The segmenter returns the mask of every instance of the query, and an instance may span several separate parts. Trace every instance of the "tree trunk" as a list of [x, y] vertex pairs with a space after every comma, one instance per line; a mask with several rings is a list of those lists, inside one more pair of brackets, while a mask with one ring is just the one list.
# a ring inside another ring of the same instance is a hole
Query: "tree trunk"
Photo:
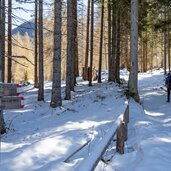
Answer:
[[164, 75], [166, 75], [166, 49], [167, 51], [166, 44], [167, 44], [166, 37], [167, 36], [166, 31], [167, 30], [166, 27], [166, 6], [164, 9], [164, 20], [165, 24], [164, 33]]
[[129, 57], [129, 46], [128, 48], [129, 44], [129, 37], [127, 33], [126, 33], [125, 37], [126, 35], [125, 42], [125, 65], [128, 70], [130, 70], [130, 63], [129, 60], [130, 62]]
[[11, 40], [12, 34], [12, 0], [8, 0], [8, 77], [7, 82], [10, 83], [11, 83], [12, 77], [12, 38]]
[[70, 65], [73, 65], [72, 61], [73, 55], [73, 48], [72, 50], [73, 42], [73, 27], [72, 29], [73, 23], [72, 9], [73, 11], [72, 6], [72, 2], [69, 0], [67, 0], [67, 59], [66, 76], [66, 81], [65, 98], [66, 100], [70, 100], [71, 98], [71, 78], [72, 66]]
[[142, 58], [143, 68], [142, 72], [146, 72], [147, 71], [146, 68], [146, 44], [145, 40], [143, 40], [142, 45]]
[[117, 42], [116, 57], [116, 61], [115, 70], [115, 74], [116, 82], [119, 83], [120, 83], [120, 7], [118, 7], [117, 14]]
[[131, 67], [129, 77], [128, 86], [130, 95], [137, 101], [139, 101], [138, 86], [137, 87], [138, 81], [138, 0], [131, 0], [131, 34], [130, 51], [130, 55]]
[[90, 0], [88, 0], [87, 15], [87, 20], [86, 35], [86, 43], [85, 58], [85, 62], [83, 78], [84, 80], [88, 80], [88, 64], [89, 50], [89, 29], [90, 25], [89, 27], [90, 23]]
[[170, 72], [170, 31], [168, 29], [168, 72]]
[[154, 36], [152, 35], [151, 49], [151, 53], [150, 66], [151, 71], [153, 69], [153, 65], [154, 55]]
[[112, 49], [111, 64], [111, 81], [115, 82], [115, 69], [116, 65], [115, 67], [116, 57], [116, 7], [115, 0], [113, 0], [112, 9]]
[[71, 90], [74, 91], [74, 87], [76, 83], [76, 72], [78, 68], [77, 61], [78, 63], [78, 54], [77, 49], [78, 51], [77, 44], [77, 1], [72, 1], [71, 6], [72, 4], [72, 15], [71, 13], [72, 17], [72, 62], [71, 69], [72, 67], [71, 78]]
[[89, 86], [92, 86], [92, 73], [93, 59], [93, 51], [94, 37], [94, 0], [91, 0], [91, 38], [90, 53], [90, 62], [89, 77]]
[[38, 101], [44, 101], [44, 67], [43, 62], [44, 64], [43, 59], [44, 61], [43, 54], [43, 0], [39, 0], [39, 84], [38, 97]]
[[75, 47], [75, 85], [76, 83], [76, 77], [80, 76], [79, 75], [79, 63], [78, 50], [78, 36], [76, 31]]
[[76, 83], [76, 77], [79, 76], [79, 68], [78, 53], [78, 43], [77, 28], [77, 1], [73, 1], [73, 5], [74, 9], [73, 11], [73, 15], [74, 23], [73, 21], [74, 27], [74, 38], [75, 36], [74, 41], [74, 47], [75, 45], [74, 51], [75, 65], [74, 69], [75, 68], [74, 74], [75, 72], [75, 76], [74, 80], [75, 78], [75, 82], [74, 87]]
[[3, 109], [0, 109], [0, 134], [2, 134], [6, 133], [5, 122], [4, 122]]
[[108, 81], [112, 81], [112, 74], [111, 69], [112, 71], [111, 64], [111, 0], [108, 0], [108, 73], [109, 73], [108, 77]]
[[54, 44], [54, 51], [53, 68], [53, 76], [52, 89], [52, 93], [51, 102], [50, 106], [53, 107], [61, 106], [62, 105], [61, 90], [61, 35], [62, 17], [61, 13], [62, 11], [62, 1], [60, 0], [55, 0], [54, 9]]
[[[168, 40], [168, 72], [170, 72], [170, 24], [168, 24], [167, 30], [168, 36], [167, 34]], [[168, 18], [167, 16], [169, 22], [170, 19], [170, 14], [168, 10]]]
[[37, 88], [38, 88], [38, 66], [37, 68], [38, 64], [38, 50], [37, 43], [38, 45], [37, 37], [38, 39], [37, 32], [37, 25], [38, 21], [37, 16], [38, 18], [37, 14], [38, 15], [37, 11], [38, 7], [38, 0], [35, 0], [35, 36], [34, 34], [35, 40], [35, 52], [34, 53], [35, 57], [34, 61], [35, 60], [34, 75], [34, 87]]
[[[0, 42], [0, 82], [2, 82], [2, 69], [3, 71], [2, 67], [3, 63], [2, 65], [3, 56], [3, 52], [2, 54], [3, 49], [2, 45], [2, 41], [1, 41]], [[0, 0], [0, 40], [3, 40], [2, 39], [3, 35], [2, 34], [2, 26], [3, 28], [2, 23], [3, 25], [2, 20], [2, 1]]]
[[6, 81], [5, 80], [5, 0], [2, 0], [2, 82]]
[[103, 46], [103, 25], [104, 21], [103, 23], [104, 19], [104, 0], [102, 0], [101, 3], [101, 25], [100, 38], [100, 42], [99, 57], [99, 61], [98, 76], [98, 83], [101, 83], [101, 76], [102, 62], [102, 56], [103, 50], [102, 52]]
[[[148, 49], [147, 48], [148, 47], [148, 44], [147, 43], [149, 43], [147, 42], [147, 37], [146, 37], [146, 41], [145, 41], [145, 73], [148, 70], [148, 56], [147, 53], [148, 53]], [[146, 32], [147, 33], [147, 32]], [[147, 35], [146, 35], [147, 36]]]

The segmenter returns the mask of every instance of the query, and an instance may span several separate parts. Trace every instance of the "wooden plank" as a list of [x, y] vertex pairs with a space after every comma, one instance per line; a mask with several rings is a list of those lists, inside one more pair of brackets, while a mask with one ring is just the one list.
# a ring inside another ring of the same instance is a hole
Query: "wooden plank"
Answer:
[[64, 161], [65, 162], [69, 162], [69, 159], [77, 153], [83, 148], [90, 143], [91, 140], [89, 140], [86, 142], [80, 147], [67, 157]]
[[91, 154], [84, 160], [78, 168], [75, 169], [78, 171], [93, 171], [97, 165], [101, 158], [104, 153], [108, 147], [116, 133], [117, 126], [119, 126], [115, 123], [117, 122], [115, 122], [108, 132], [99, 143], [95, 148]]
[[[119, 116], [107, 133], [99, 143], [88, 157], [83, 160], [83, 162], [74, 170], [81, 171], [94, 171], [98, 163], [101, 159], [106, 150], [114, 137], [116, 135], [118, 126], [122, 125], [122, 135], [123, 143], [124, 143], [126, 135], [123, 134], [125, 128], [123, 127], [124, 125], [124, 114], [129, 114], [129, 109], [128, 104], [124, 112], [124, 113]], [[121, 124], [122, 122], [123, 124], [123, 125]], [[128, 120], [129, 122], [129, 119]]]

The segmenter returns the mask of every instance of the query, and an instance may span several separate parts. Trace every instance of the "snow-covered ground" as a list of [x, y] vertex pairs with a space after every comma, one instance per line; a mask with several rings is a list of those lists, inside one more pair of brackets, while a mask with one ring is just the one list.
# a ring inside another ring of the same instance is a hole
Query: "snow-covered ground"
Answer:
[[[101, 84], [94, 83], [92, 87], [90, 87], [80, 79], [76, 88], [72, 95], [72, 100], [68, 101], [64, 100], [61, 108], [53, 109], [49, 107], [51, 92], [51, 83], [45, 82], [45, 102], [37, 102], [37, 90], [33, 89], [22, 94], [25, 98], [25, 108], [20, 110], [12, 110], [4, 111], [5, 120], [8, 128], [8, 133], [1, 136], [0, 171], [7, 171], [68, 171], [75, 170], [82, 162], [96, 147], [120, 114], [122, 114], [126, 106], [127, 99], [123, 95], [122, 88], [115, 84], [105, 82]], [[130, 99], [130, 119], [128, 140], [125, 145], [125, 155], [110, 152], [110, 156], [113, 156], [108, 163], [100, 162], [96, 169], [98, 171], [102, 170], [119, 171], [169, 171], [171, 167], [171, 109], [171, 104], [166, 102], [166, 93], [160, 88], [164, 81], [163, 70], [158, 70], [147, 73], [139, 74], [139, 91], [141, 99], [141, 105], [136, 103]], [[91, 139], [90, 144], [86, 146], [70, 159], [68, 163], [63, 161], [74, 151]], [[122, 78], [129, 79], [126, 71], [121, 71]], [[104, 158], [109, 156], [106, 152]], [[63, 88], [63, 97], [64, 95], [64, 86]]]

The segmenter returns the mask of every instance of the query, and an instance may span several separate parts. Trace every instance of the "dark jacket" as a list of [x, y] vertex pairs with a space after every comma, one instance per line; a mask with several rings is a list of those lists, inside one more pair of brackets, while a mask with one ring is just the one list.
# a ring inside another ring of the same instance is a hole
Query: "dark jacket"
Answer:
[[171, 90], [171, 75], [169, 75], [166, 77], [165, 84], [167, 87], [168, 88], [170, 88]]

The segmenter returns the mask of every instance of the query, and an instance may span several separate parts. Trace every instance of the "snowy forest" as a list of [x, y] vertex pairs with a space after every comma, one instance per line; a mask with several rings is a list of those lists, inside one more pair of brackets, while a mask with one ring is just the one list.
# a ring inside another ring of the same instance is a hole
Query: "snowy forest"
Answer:
[[[165, 0], [5, 0], [0, 0], [0, 171], [7, 171], [93, 171], [169, 171], [171, 167], [171, 126], [170, 105], [167, 101], [167, 91], [165, 83], [166, 77], [170, 71], [170, 50], [171, 0]], [[29, 19], [25, 18], [25, 14], [30, 15]]]

